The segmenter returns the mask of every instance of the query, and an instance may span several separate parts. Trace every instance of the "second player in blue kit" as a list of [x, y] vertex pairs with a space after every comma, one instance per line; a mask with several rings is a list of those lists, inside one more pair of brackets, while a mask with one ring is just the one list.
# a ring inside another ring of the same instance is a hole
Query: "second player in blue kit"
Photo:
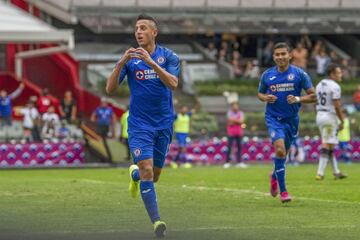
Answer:
[[141, 15], [136, 19], [135, 31], [135, 35], [139, 48], [131, 48], [127, 50], [117, 64], [107, 82], [106, 89], [108, 93], [113, 92], [126, 76], [130, 90], [130, 102], [128, 123], [129, 145], [135, 164], [129, 167], [130, 177], [129, 189], [132, 196], [137, 197], [140, 192], [146, 209], [154, 227], [154, 231], [157, 237], [162, 237], [165, 235], [166, 225], [160, 218], [154, 182], [158, 181], [171, 142], [173, 130], [173, 120], [174, 112], [172, 98], [172, 91], [178, 86], [179, 66], [179, 57], [171, 50], [156, 44], [155, 40], [158, 33], [158, 29], [156, 21], [152, 17], [145, 15]]
[[[296, 139], [298, 133], [299, 119], [298, 113], [302, 103], [313, 103], [316, 101], [315, 90], [312, 84], [311, 79], [307, 73], [302, 69], [290, 64], [291, 55], [289, 46], [285, 43], [278, 43], [274, 46], [273, 53], [273, 59], [276, 65], [263, 73], [260, 80], [258, 92], [258, 98], [262, 101], [267, 103], [266, 106], [265, 119], [269, 134], [272, 140], [273, 145], [275, 149], [274, 166], [274, 170], [270, 175], [270, 191], [272, 196], [276, 197], [278, 193], [278, 186], [280, 189], [280, 198], [282, 202], [290, 202], [291, 198], [287, 191], [285, 181], [285, 168], [286, 156], [290, 146]], [[301, 91], [305, 89], [306, 95], [301, 96]]]

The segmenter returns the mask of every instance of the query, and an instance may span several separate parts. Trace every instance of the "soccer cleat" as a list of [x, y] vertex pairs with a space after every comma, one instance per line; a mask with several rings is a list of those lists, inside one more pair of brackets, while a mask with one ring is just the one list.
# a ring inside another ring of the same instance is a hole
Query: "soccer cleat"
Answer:
[[277, 179], [273, 179], [272, 177], [272, 173], [270, 173], [270, 192], [273, 197], [276, 197], [278, 194], [278, 183]]
[[335, 180], [344, 179], [348, 177], [347, 175], [340, 173], [338, 174], [334, 174], [334, 178]]
[[137, 165], [131, 165], [129, 168], [130, 181], [129, 186], [129, 190], [131, 197], [135, 198], [139, 196], [140, 189], [139, 184], [140, 186], [140, 181], [134, 181], [132, 177], [132, 174], [134, 170], [139, 169]]
[[226, 169], [231, 167], [231, 164], [230, 163], [226, 163], [223, 165], [223, 169], [224, 167]]
[[166, 226], [165, 222], [161, 221], [157, 221], [153, 224], [154, 228], [154, 232], [156, 236], [156, 237], [161, 238], [165, 236], [166, 232]]
[[324, 180], [324, 176], [320, 175], [317, 175], [315, 178], [315, 180], [319, 181]]
[[241, 168], [245, 169], [248, 168], [248, 165], [242, 162], [238, 163], [236, 165], [237, 168]]
[[292, 200], [291, 196], [289, 196], [287, 192], [282, 192], [281, 195], [281, 202], [283, 203], [290, 202]]

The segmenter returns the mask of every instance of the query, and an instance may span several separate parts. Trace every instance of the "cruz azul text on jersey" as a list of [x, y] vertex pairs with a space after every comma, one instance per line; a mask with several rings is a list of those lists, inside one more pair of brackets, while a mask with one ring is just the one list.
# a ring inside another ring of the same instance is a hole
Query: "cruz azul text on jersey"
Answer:
[[148, 69], [144, 70], [140, 70], [136, 71], [136, 79], [139, 80], [144, 80], [155, 79], [159, 78], [158, 74], [152, 69]]

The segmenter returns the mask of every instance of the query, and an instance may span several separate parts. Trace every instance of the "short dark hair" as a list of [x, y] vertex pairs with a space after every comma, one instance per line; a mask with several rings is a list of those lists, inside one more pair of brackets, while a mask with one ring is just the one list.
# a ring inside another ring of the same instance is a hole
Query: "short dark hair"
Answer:
[[281, 48], [285, 48], [289, 51], [287, 52], [291, 52], [291, 47], [285, 42], [279, 42], [275, 44], [273, 48], [273, 52], [274, 51], [277, 49]]
[[330, 63], [327, 68], [327, 72], [326, 70], [327, 76], [330, 76], [330, 74], [335, 73], [336, 69], [341, 67], [340, 66], [340, 65], [334, 63]]
[[156, 20], [152, 17], [146, 14], [140, 14], [139, 16], [138, 14], [138, 18], [137, 16], [136, 22], [140, 20], [148, 20], [154, 22], [154, 23], [156, 27], [157, 28], [158, 28], [158, 24]]

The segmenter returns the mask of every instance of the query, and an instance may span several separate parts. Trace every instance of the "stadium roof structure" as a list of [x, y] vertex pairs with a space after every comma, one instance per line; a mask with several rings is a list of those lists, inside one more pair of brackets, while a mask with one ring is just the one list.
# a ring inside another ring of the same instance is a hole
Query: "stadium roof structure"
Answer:
[[58, 43], [66, 45], [70, 49], [74, 47], [74, 41], [73, 30], [59, 30], [10, 4], [0, 1], [0, 42], [5, 43]]
[[80, 22], [94, 32], [99, 33], [133, 33], [134, 18], [140, 13], [147, 13], [155, 17], [159, 21], [160, 29], [163, 33], [196, 33], [219, 32], [248, 33], [285, 33], [289, 34], [310, 33], [329, 33], [333, 34], [350, 33], [360, 33], [360, 0], [220, 0], [100, 0], [29, 0], [27, 1], [51, 15], [68, 23]]

